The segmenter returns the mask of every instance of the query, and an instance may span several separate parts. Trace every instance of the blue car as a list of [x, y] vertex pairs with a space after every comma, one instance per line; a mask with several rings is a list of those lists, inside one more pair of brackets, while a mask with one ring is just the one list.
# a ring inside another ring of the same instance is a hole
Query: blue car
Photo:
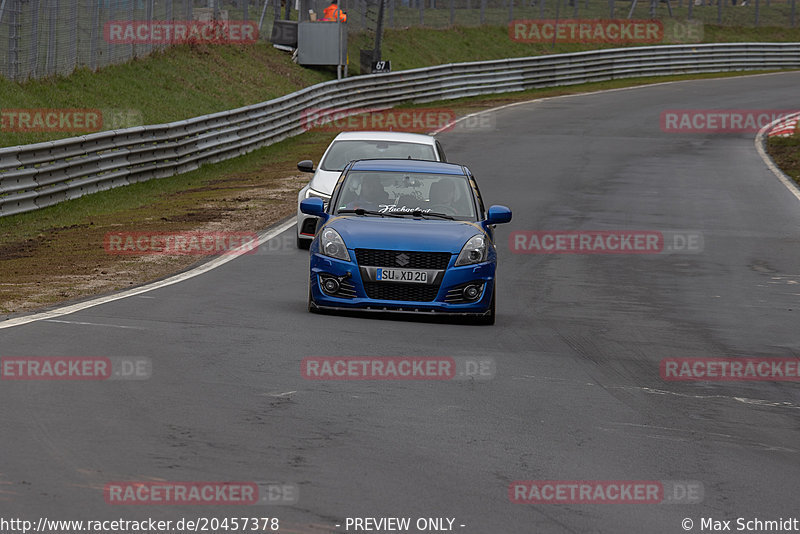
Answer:
[[335, 186], [327, 209], [320, 198], [305, 198], [300, 205], [301, 212], [319, 218], [314, 238], [310, 247], [310, 278], [308, 302], [309, 311], [336, 310], [394, 312], [459, 315], [479, 324], [495, 324], [495, 291], [496, 253], [493, 234], [494, 225], [511, 221], [511, 211], [505, 206], [492, 206], [486, 211], [474, 176], [466, 167], [449, 163], [402, 159], [371, 159], [351, 162], [345, 166]]

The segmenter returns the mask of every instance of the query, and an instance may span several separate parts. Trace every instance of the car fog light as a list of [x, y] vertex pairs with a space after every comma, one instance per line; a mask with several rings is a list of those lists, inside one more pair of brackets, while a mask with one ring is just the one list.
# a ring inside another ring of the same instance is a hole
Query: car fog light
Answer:
[[476, 285], [469, 285], [464, 288], [463, 293], [466, 298], [470, 300], [475, 300], [479, 296], [480, 292], [480, 287]]
[[327, 277], [323, 279], [323, 287], [326, 292], [332, 294], [338, 291], [340, 286], [338, 281], [334, 278]]

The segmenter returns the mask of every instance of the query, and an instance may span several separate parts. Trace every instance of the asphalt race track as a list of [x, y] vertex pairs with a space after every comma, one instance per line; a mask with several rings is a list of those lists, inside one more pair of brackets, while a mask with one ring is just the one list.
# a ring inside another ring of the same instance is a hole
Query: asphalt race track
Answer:
[[[674, 134], [661, 131], [659, 115], [669, 109], [797, 109], [800, 72], [675, 83], [527, 103], [494, 112], [493, 126], [440, 133], [449, 160], [466, 164], [476, 174], [487, 204], [508, 204], [515, 218], [497, 230], [500, 264], [497, 326], [485, 327], [392, 318], [321, 316], [306, 312], [307, 252], [294, 249], [293, 228], [253, 253], [181, 283], [59, 317], [0, 330], [0, 355], [146, 357], [152, 362], [152, 377], [139, 381], [0, 381], [0, 516], [30, 519], [177, 519], [205, 517], [277, 517], [285, 533], [343, 532], [347, 517], [455, 518], [453, 530], [464, 534], [682, 532], [681, 520], [691, 518], [698, 533], [702, 517], [735, 522], [736, 518], [773, 520], [800, 516], [800, 394], [797, 381], [665, 381], [658, 369], [662, 358], [798, 358], [800, 348], [800, 202], [769, 170], [754, 148], [754, 134]], [[311, 356], [451, 356], [495, 359], [496, 375], [492, 380], [418, 381], [311, 381], [300, 376], [301, 359]], [[277, 481], [300, 488], [296, 504], [279, 506], [209, 506], [109, 505], [103, 495], [105, 484], [122, 481]], [[510, 502], [509, 485], [516, 480], [609, 480], [696, 481], [703, 485], [702, 502], [691, 504], [522, 504]], [[508, 243], [511, 232], [531, 230], [621, 230], [689, 231], [702, 236], [702, 251], [653, 254], [513, 254]]]

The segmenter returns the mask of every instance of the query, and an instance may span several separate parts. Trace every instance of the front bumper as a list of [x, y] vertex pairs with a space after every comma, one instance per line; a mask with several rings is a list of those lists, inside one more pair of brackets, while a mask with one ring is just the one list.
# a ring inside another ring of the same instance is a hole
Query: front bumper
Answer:
[[[431, 284], [432, 287], [422, 288], [423, 284], [392, 282], [371, 282], [371, 291], [403, 298], [403, 300], [369, 297], [362, 274], [365, 268], [353, 262], [347, 262], [312, 252], [310, 262], [310, 286], [313, 306], [322, 309], [336, 310], [415, 313], [481, 316], [489, 313], [493, 294], [496, 264], [492, 261], [474, 265], [454, 267], [455, 257], [451, 258], [450, 263], [437, 278], [437, 284]], [[473, 301], [457, 297], [465, 285], [481, 284], [481, 292]], [[335, 277], [339, 282], [340, 290], [333, 295], [322, 287], [322, 281], [328, 277]], [[425, 293], [423, 300], [405, 300], [421, 293]], [[351, 258], [355, 257], [354, 252], [349, 250]]]

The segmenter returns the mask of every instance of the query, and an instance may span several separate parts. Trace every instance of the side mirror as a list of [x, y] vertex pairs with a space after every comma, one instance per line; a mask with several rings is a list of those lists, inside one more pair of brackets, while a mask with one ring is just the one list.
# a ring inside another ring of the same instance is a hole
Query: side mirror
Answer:
[[500, 205], [494, 205], [488, 208], [486, 223], [488, 225], [507, 223], [511, 221], [512, 217], [512, 212], [508, 207]]
[[315, 172], [315, 171], [312, 160], [302, 160], [304, 161], [300, 161], [297, 165], [298, 170], [302, 172], [312, 173]]
[[324, 215], [324, 203], [322, 199], [317, 197], [313, 197], [302, 200], [300, 204], [300, 211], [305, 214], [313, 216], [320, 217]]

